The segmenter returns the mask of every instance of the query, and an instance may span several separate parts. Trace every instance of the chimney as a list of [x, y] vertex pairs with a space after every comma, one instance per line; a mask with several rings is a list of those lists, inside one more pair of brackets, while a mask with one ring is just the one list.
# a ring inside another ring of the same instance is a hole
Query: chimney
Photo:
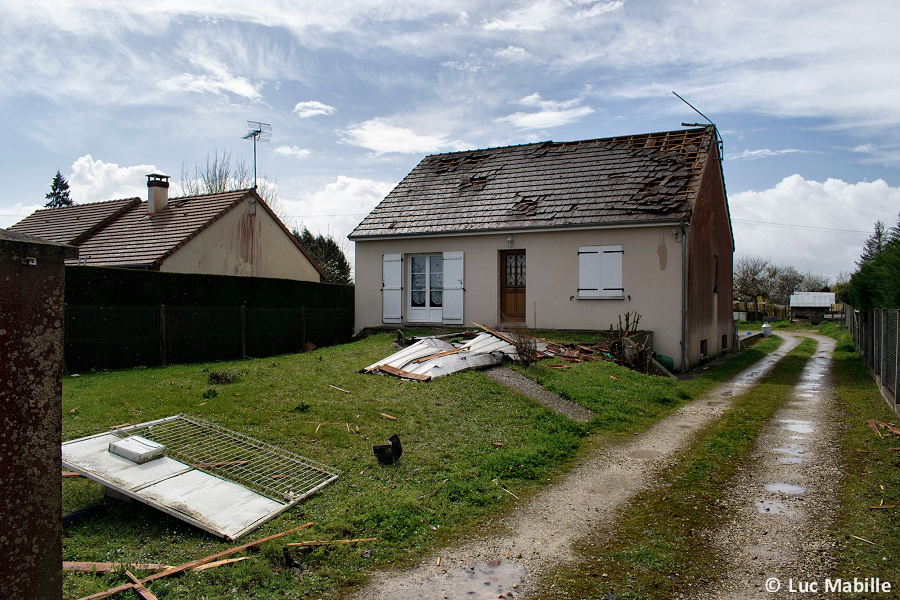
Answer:
[[148, 198], [148, 213], [151, 215], [164, 209], [167, 205], [168, 200], [169, 176], [158, 174], [147, 174]]

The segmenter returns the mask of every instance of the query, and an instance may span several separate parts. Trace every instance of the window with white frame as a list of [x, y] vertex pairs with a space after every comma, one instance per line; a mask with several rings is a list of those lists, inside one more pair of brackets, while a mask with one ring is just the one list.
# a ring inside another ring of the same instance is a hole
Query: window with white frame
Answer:
[[624, 297], [624, 291], [622, 273], [622, 268], [624, 251], [621, 245], [606, 245], [602, 246], [581, 246], [578, 251], [579, 268], [578, 299], [620, 299]]
[[405, 321], [456, 324], [463, 324], [464, 264], [464, 254], [460, 251], [429, 254], [383, 254], [382, 303], [384, 323], [400, 323]]

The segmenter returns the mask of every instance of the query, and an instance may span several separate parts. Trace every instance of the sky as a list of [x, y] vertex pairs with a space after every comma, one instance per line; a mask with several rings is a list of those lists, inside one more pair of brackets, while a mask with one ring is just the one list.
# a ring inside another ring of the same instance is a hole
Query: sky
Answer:
[[0, 174], [7, 182], [0, 197], [0, 227], [8, 227], [42, 206], [57, 168], [68, 180], [76, 203], [146, 195], [146, 173], [170, 174], [177, 195], [182, 173], [225, 151], [252, 163], [253, 144], [244, 138], [248, 119], [272, 124], [272, 142], [258, 144], [259, 171], [274, 183], [287, 224], [334, 236], [352, 257], [354, 245], [345, 236], [427, 154], [544, 141], [566, 141], [680, 129], [682, 123], [706, 122], [673, 92], [677, 92], [717, 125], [724, 142], [724, 168], [737, 255], [754, 256], [832, 277], [851, 272], [876, 219], [894, 226], [900, 211], [900, 65], [900, 3], [881, 1], [777, 0], [534, 0], [508, 1], [360, 0], [158, 1], [141, 3], [110, 0], [0, 0], [0, 113], [3, 117]]

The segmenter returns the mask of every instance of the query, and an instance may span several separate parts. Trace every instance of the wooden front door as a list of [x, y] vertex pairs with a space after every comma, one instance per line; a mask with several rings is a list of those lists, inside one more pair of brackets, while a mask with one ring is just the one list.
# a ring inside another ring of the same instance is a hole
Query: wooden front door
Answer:
[[501, 322], [525, 322], [526, 314], [526, 257], [525, 250], [501, 251], [500, 298], [500, 304]]

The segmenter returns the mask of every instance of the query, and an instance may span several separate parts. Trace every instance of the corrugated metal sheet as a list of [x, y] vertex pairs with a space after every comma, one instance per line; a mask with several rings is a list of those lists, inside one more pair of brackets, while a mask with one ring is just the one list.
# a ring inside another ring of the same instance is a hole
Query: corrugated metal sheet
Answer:
[[803, 292], [790, 295], [790, 306], [793, 308], [826, 308], [830, 309], [835, 302], [835, 293], [831, 292]]
[[[482, 368], [501, 363], [506, 358], [518, 360], [516, 349], [512, 344], [489, 333], [481, 333], [473, 339], [463, 344], [454, 345], [436, 338], [424, 338], [412, 345], [365, 368], [365, 372], [377, 371], [379, 366], [386, 365], [408, 372], [433, 378], [445, 376], [467, 369]], [[546, 349], [546, 344], [538, 341], [538, 350], [542, 351]]]

